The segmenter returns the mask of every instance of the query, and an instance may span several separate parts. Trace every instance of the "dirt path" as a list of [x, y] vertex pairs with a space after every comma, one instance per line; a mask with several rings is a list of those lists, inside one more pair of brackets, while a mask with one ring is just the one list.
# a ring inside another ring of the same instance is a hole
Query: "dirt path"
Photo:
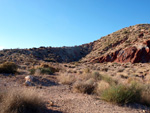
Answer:
[[[48, 77], [43, 79], [41, 78], [40, 82], [43, 82], [42, 87], [39, 87], [41, 88], [35, 86], [29, 88], [36, 88], [42, 95], [44, 97], [46, 101], [51, 101], [55, 104], [52, 106], [51, 107], [48, 103], [47, 105], [49, 109], [54, 110], [53, 112], [51, 110], [50, 113], [150, 113], [147, 111], [149, 110], [150, 112], [150, 109], [142, 105], [137, 104], [133, 104], [129, 106], [131, 107], [126, 107], [114, 105], [109, 103], [95, 98], [95, 96], [88, 95], [84, 94], [76, 93], [72, 93], [68, 85], [58, 85], [58, 84], [54, 82], [54, 77]], [[10, 85], [12, 86], [19, 87], [23, 84], [19, 84], [21, 83], [22, 79], [18, 79], [17, 76], [15, 80], [15, 78], [0, 78], [0, 86], [6, 86]], [[51, 83], [52, 84], [46, 85], [43, 81]], [[17, 81], [16, 80], [21, 81], [19, 82], [17, 82]], [[59, 112], [60, 111], [62, 112]]]

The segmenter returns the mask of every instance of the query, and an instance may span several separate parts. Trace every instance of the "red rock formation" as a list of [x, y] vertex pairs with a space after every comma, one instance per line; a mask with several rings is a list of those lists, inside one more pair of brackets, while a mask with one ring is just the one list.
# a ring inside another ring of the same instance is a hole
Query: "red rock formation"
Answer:
[[98, 58], [92, 59], [91, 62], [97, 62], [101, 63], [106, 62], [117, 62], [124, 63], [128, 62], [135, 63], [141, 62], [143, 63], [150, 62], [150, 40], [147, 41], [143, 43], [144, 45], [140, 48], [139, 48], [135, 46], [124, 49], [121, 49], [114, 52]]

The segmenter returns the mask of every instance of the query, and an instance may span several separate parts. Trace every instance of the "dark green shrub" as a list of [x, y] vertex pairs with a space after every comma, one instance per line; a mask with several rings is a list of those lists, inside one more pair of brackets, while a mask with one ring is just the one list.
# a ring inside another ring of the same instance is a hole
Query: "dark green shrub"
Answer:
[[36, 69], [33, 68], [29, 70], [31, 75], [34, 75], [36, 70]]
[[0, 65], [0, 73], [13, 74], [15, 74], [17, 72], [18, 66], [13, 62], [6, 62]]
[[107, 89], [102, 92], [101, 97], [102, 99], [107, 101], [119, 104], [124, 104], [133, 102], [137, 102], [140, 98], [141, 94], [141, 89], [137, 88], [136, 85], [132, 85], [127, 87], [128, 86], [122, 85], [115, 85], [117, 86], [113, 86]]
[[[35, 68], [37, 69], [33, 68], [29, 70], [31, 72], [29, 73], [33, 75], [34, 74], [40, 75], [38, 74], [54, 74], [54, 73], [59, 71], [60, 70], [50, 66], [48, 67], [49, 66], [45, 67], [41, 66], [43, 67]], [[45, 64], [45, 66], [46, 66], [46, 65]]]
[[40, 74], [52, 74], [56, 71], [52, 68], [39, 68], [40, 72]]

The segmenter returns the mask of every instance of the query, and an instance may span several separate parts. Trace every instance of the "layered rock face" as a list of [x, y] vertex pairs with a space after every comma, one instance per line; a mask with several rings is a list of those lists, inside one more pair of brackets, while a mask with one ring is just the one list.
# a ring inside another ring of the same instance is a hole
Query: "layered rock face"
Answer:
[[137, 63], [141, 62], [142, 63], [150, 62], [150, 40], [148, 40], [141, 45], [132, 46], [124, 49], [120, 49], [112, 53], [108, 54], [104, 56], [99, 57], [91, 60], [92, 63], [96, 63], [97, 61], [97, 63], [110, 62], [114, 62], [127, 63], [125, 62]]

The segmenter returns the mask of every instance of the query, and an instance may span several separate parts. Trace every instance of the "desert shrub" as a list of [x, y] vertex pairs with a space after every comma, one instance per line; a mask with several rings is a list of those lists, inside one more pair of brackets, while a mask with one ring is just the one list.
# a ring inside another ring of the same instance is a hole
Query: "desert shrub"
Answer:
[[67, 85], [73, 84], [76, 80], [75, 76], [73, 75], [66, 74], [62, 74], [57, 77], [57, 78], [60, 83], [65, 84], [69, 84]]
[[88, 68], [86, 68], [82, 71], [85, 73], [90, 73], [90, 69]]
[[2, 101], [0, 108], [0, 112], [3, 113], [43, 113], [46, 109], [45, 104], [43, 100], [35, 91], [27, 89], [11, 89], [6, 92], [8, 93], [4, 95]]
[[142, 89], [141, 100], [140, 102], [143, 104], [150, 106], [150, 84], [145, 84], [147, 85], [143, 85]]
[[104, 75], [101, 77], [102, 79], [103, 80], [110, 84], [111, 85], [116, 85], [118, 82], [116, 80], [112, 79], [113, 78], [107, 75]]
[[94, 72], [92, 73], [84, 73], [80, 75], [80, 79], [85, 80], [89, 80], [87, 79], [93, 78], [95, 80], [101, 80], [102, 79], [102, 75], [100, 74], [98, 73], [100, 72]]
[[40, 72], [40, 74], [53, 74], [54, 72], [53, 68], [39, 68]]
[[100, 96], [102, 92], [110, 87], [110, 84], [105, 81], [101, 80], [102, 81], [98, 81], [95, 89], [94, 92], [95, 93]]
[[49, 66], [50, 67], [43, 67], [33, 68], [29, 70], [30, 72], [30, 74], [38, 74], [36, 75], [41, 74], [54, 74], [54, 73], [59, 71], [60, 70], [53, 67]]
[[12, 73], [10, 74], [15, 74], [17, 71], [18, 66], [13, 62], [6, 62], [0, 65], [0, 73], [4, 73], [8, 74]]
[[111, 86], [111, 87], [107, 89], [102, 92], [101, 97], [102, 99], [107, 101], [119, 104], [124, 104], [133, 102], [137, 102], [138, 99], [140, 99], [141, 91], [141, 89], [136, 87], [136, 85], [134, 84], [130, 85], [132, 86], [127, 86], [123, 85], [119, 84], [121, 85], [117, 85]]
[[88, 94], [92, 94], [94, 90], [95, 86], [94, 83], [94, 79], [90, 79], [86, 81], [76, 81], [73, 86], [73, 92], [84, 93]]
[[93, 78], [96, 80], [101, 80], [102, 79], [102, 75], [100, 74], [98, 73], [100, 72], [93, 72], [91, 76]]
[[[128, 83], [131, 84], [135, 82], [137, 82], [142, 83], [142, 79], [141, 79], [137, 77], [132, 77], [130, 74], [127, 80]], [[130, 78], [130, 76], [131, 76], [131, 77]]]
[[36, 70], [36, 69], [33, 68], [29, 70], [31, 75], [34, 75]]
[[81, 77], [79, 78], [83, 80], [87, 80], [91, 78], [92, 78], [91, 73], [82, 73], [83, 74], [79, 75]]

